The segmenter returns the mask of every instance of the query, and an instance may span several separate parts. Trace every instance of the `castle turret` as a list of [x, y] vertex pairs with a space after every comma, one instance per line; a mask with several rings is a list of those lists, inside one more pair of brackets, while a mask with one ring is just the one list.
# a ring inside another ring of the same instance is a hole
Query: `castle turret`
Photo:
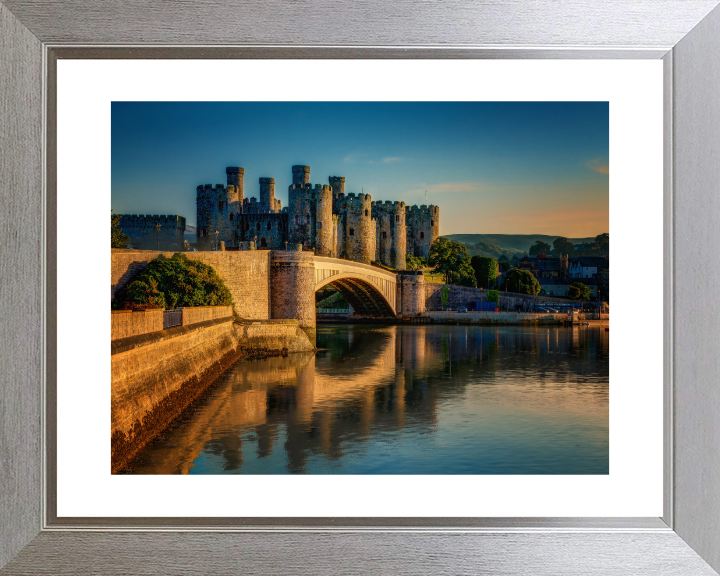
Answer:
[[303, 186], [310, 183], [310, 166], [300, 165], [292, 165], [292, 171], [293, 179], [292, 184], [296, 186]]
[[344, 194], [345, 190], [344, 191], [345, 185], [345, 177], [335, 176], [329, 176], [329, 182], [332, 189], [333, 197], [337, 197], [340, 194]]
[[260, 210], [267, 210], [270, 212], [275, 212], [275, 207], [274, 188], [275, 182], [274, 178], [262, 177], [259, 179], [260, 191]]
[[229, 189], [232, 185], [234, 188], [234, 193], [231, 193], [232, 197], [231, 202], [237, 202], [241, 207], [244, 197], [244, 188], [243, 184], [244, 172], [244, 168], [240, 167], [227, 167], [226, 169], [227, 185]]

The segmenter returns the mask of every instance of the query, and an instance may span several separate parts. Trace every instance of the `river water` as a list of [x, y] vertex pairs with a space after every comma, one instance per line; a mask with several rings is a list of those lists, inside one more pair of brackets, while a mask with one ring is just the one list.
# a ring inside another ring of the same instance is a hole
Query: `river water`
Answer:
[[318, 353], [235, 363], [205, 396], [198, 406], [142, 452], [128, 471], [141, 474], [609, 474], [608, 406], [609, 334], [603, 327], [491, 327], [435, 325], [318, 325], [317, 336]]

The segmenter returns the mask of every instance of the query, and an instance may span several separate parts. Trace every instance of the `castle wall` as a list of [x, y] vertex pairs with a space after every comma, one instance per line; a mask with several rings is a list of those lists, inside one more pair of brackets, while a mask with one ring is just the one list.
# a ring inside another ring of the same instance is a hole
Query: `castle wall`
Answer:
[[[186, 225], [184, 217], [173, 215], [121, 215], [119, 225], [124, 234], [128, 235], [129, 239], [128, 243], [136, 248], [145, 249], [157, 249], [159, 245], [160, 250], [182, 250]], [[161, 225], [160, 230], [155, 227], [158, 221]]]
[[[213, 267], [230, 291], [233, 301], [234, 312], [242, 318], [253, 319], [270, 319], [270, 251], [262, 250], [249, 250], [251, 251], [197, 252], [183, 252], [190, 260], [198, 260]], [[160, 255], [170, 259], [174, 252], [165, 252], [111, 249], [111, 298], [114, 298], [116, 292], [130, 281], [134, 274]]]
[[[301, 244], [308, 249], [314, 245], [314, 233], [313, 226], [315, 223], [315, 215], [311, 205], [311, 197], [314, 190], [310, 183], [301, 185], [294, 184], [289, 187], [288, 216], [288, 241], [292, 244]], [[322, 186], [317, 185], [318, 192]]]
[[239, 219], [238, 226], [238, 236], [239, 242], [248, 241], [255, 241], [258, 249], [268, 248], [269, 249], [285, 249], [284, 244], [287, 238], [287, 214], [279, 213], [255, 214], [242, 214]]

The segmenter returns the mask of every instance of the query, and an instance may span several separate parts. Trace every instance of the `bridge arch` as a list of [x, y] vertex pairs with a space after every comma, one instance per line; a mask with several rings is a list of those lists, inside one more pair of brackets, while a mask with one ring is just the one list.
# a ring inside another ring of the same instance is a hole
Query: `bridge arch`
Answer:
[[357, 313], [364, 316], [373, 316], [394, 317], [397, 313], [396, 301], [397, 297], [397, 283], [396, 274], [377, 267], [355, 262], [331, 258], [315, 257], [315, 291], [329, 285], [338, 290], [348, 301]]

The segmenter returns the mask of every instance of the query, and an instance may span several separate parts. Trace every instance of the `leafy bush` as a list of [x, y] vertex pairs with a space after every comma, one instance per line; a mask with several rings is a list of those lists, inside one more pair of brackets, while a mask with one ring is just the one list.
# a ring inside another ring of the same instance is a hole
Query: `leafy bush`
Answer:
[[517, 268], [513, 268], [505, 275], [501, 288], [508, 291], [525, 294], [534, 295], [539, 294], [541, 287], [538, 281], [532, 273], [526, 270], [521, 270]]
[[499, 292], [495, 290], [489, 290], [486, 295], [486, 301], [498, 303], [499, 301]]
[[571, 285], [568, 290], [568, 297], [577, 300], [589, 300], [591, 292], [589, 286], [579, 282], [576, 282]]
[[231, 305], [232, 299], [229, 291], [212, 267], [199, 261], [190, 260], [183, 253], [176, 253], [169, 259], [161, 256], [151, 262], [134, 276], [131, 282], [118, 292], [113, 303], [113, 309], [174, 308], [188, 306]]

